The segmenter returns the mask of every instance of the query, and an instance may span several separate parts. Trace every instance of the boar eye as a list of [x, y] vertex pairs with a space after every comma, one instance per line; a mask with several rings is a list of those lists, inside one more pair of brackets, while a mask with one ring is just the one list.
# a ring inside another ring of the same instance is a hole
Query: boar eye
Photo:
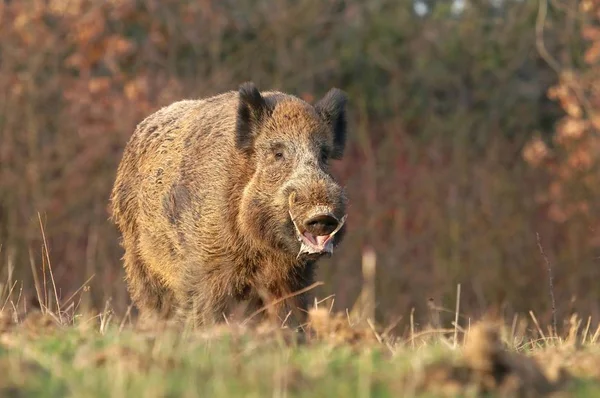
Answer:
[[273, 145], [271, 148], [272, 154], [275, 160], [279, 161], [284, 159], [284, 149], [283, 145], [278, 143], [278, 144]]

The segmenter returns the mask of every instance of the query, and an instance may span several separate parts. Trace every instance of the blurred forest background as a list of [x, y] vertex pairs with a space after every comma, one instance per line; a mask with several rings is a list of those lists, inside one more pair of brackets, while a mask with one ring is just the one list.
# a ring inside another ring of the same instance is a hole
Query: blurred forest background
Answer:
[[[557, 317], [562, 320], [574, 311], [600, 321], [600, 178], [598, 170], [600, 118], [600, 8], [594, 1], [574, 0], [419, 0], [105, 0], [0, 0], [0, 265], [24, 297], [33, 293], [32, 266], [41, 277], [49, 258], [60, 296], [66, 299], [91, 278], [83, 293], [83, 302], [101, 309], [108, 298], [119, 312], [128, 306], [120, 259], [122, 251], [107, 211], [108, 197], [122, 151], [136, 124], [156, 109], [180, 99], [206, 96], [237, 88], [242, 81], [252, 80], [262, 89], [280, 89], [313, 101], [335, 85], [350, 95], [351, 134], [346, 159], [335, 165], [335, 173], [348, 188], [351, 204], [347, 239], [334, 256], [320, 265], [320, 297], [335, 293], [336, 309], [351, 307], [361, 291], [362, 248], [373, 247], [377, 255], [376, 282], [377, 320], [386, 324], [402, 314], [407, 322], [413, 307], [416, 319], [425, 319], [429, 297], [447, 309], [455, 306], [457, 284], [461, 283], [461, 312], [475, 316], [493, 307], [508, 317], [533, 310], [542, 324], [550, 324], [552, 315], [547, 263], [552, 267]], [[50, 253], [44, 253], [41, 220]]]

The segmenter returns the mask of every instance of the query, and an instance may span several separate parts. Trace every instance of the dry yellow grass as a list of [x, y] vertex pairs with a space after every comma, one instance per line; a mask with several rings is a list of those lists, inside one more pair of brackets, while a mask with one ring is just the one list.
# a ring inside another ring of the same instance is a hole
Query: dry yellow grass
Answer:
[[154, 330], [148, 328], [138, 329], [134, 324], [118, 322], [106, 312], [96, 317], [59, 317], [45, 310], [22, 314], [6, 309], [0, 313], [0, 368], [6, 376], [0, 386], [0, 392], [28, 396], [132, 396], [266, 396], [488, 396], [532, 397], [547, 396], [589, 396], [600, 391], [600, 350], [596, 343], [597, 335], [575, 317], [566, 336], [548, 336], [540, 340], [517, 335], [503, 323], [495, 320], [482, 320], [459, 332], [462, 336], [455, 348], [453, 329], [424, 329], [406, 338], [394, 337], [367, 321], [351, 323], [347, 314], [333, 314], [321, 307], [310, 311], [305, 333], [296, 333], [279, 324], [265, 323], [251, 327], [246, 325], [225, 325], [205, 330], [179, 332], [168, 327]]

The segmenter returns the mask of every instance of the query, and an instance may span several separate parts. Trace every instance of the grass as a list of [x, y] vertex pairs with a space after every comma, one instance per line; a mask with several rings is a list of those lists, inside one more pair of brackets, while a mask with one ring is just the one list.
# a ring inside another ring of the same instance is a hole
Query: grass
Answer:
[[116, 318], [108, 306], [99, 314], [90, 314], [82, 310], [76, 297], [86, 285], [60, 304], [48, 255], [41, 277], [33, 270], [39, 308], [26, 308], [23, 292], [9, 276], [6, 284], [0, 285], [0, 397], [332, 397], [514, 396], [519, 397], [558, 396], [600, 396], [600, 325], [593, 327], [590, 318], [585, 321], [573, 316], [569, 321], [570, 327], [564, 336], [557, 335], [555, 326], [544, 332], [532, 311], [527, 318], [510, 322], [494, 319], [485, 319], [459, 327], [460, 289], [458, 284], [453, 328], [442, 329], [439, 320], [439, 308], [430, 302], [431, 324], [417, 330], [410, 313], [410, 335], [397, 338], [370, 322], [373, 305], [365, 305], [367, 318], [359, 318], [356, 313], [333, 314], [327, 298], [319, 302], [310, 310], [305, 333], [298, 333], [274, 323], [265, 322], [257, 325], [227, 324], [201, 330], [180, 330], [136, 325], [128, 310], [120, 320]]
[[15, 397], [314, 397], [479, 396], [486, 392], [496, 395], [521, 396], [595, 396], [600, 393], [600, 346], [581, 330], [563, 338], [538, 340], [504, 339], [510, 330], [489, 322], [476, 323], [454, 349], [454, 331], [419, 333], [413, 340], [384, 338], [368, 325], [350, 327], [346, 316], [329, 314], [326, 310], [311, 311], [312, 333], [303, 339], [288, 329], [265, 324], [250, 328], [225, 325], [207, 330], [182, 333], [174, 330], [142, 330], [98, 317], [73, 319], [66, 325], [60, 323], [55, 315], [45, 311], [35, 311], [15, 322], [14, 312], [4, 310], [0, 338], [0, 397]]

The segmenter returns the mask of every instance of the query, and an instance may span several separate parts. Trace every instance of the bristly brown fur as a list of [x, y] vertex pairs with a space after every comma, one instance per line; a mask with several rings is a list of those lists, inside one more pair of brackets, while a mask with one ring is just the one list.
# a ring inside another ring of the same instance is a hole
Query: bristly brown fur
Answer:
[[[312, 207], [327, 204], [339, 219], [345, 214], [346, 199], [343, 191], [328, 172], [328, 158], [342, 157], [346, 132], [345, 109], [346, 97], [340, 90], [332, 89], [315, 107], [297, 98], [280, 92], [260, 92], [250, 81], [238, 89], [205, 99], [180, 101], [163, 108], [148, 117], [138, 125], [125, 149], [111, 196], [112, 218], [121, 232], [127, 283], [134, 302], [145, 318], [191, 320], [194, 325], [205, 325], [221, 321], [232, 314], [235, 307], [245, 301], [251, 311], [278, 297], [282, 297], [308, 286], [313, 282], [315, 258], [297, 258], [299, 245], [288, 212], [293, 212], [298, 218], [307, 217]], [[307, 292], [280, 303], [274, 310], [283, 317], [294, 308], [306, 309], [308, 297]], [[335, 241], [337, 246], [344, 234], [343, 227]], [[293, 191], [295, 200], [291, 209], [288, 199]]]

